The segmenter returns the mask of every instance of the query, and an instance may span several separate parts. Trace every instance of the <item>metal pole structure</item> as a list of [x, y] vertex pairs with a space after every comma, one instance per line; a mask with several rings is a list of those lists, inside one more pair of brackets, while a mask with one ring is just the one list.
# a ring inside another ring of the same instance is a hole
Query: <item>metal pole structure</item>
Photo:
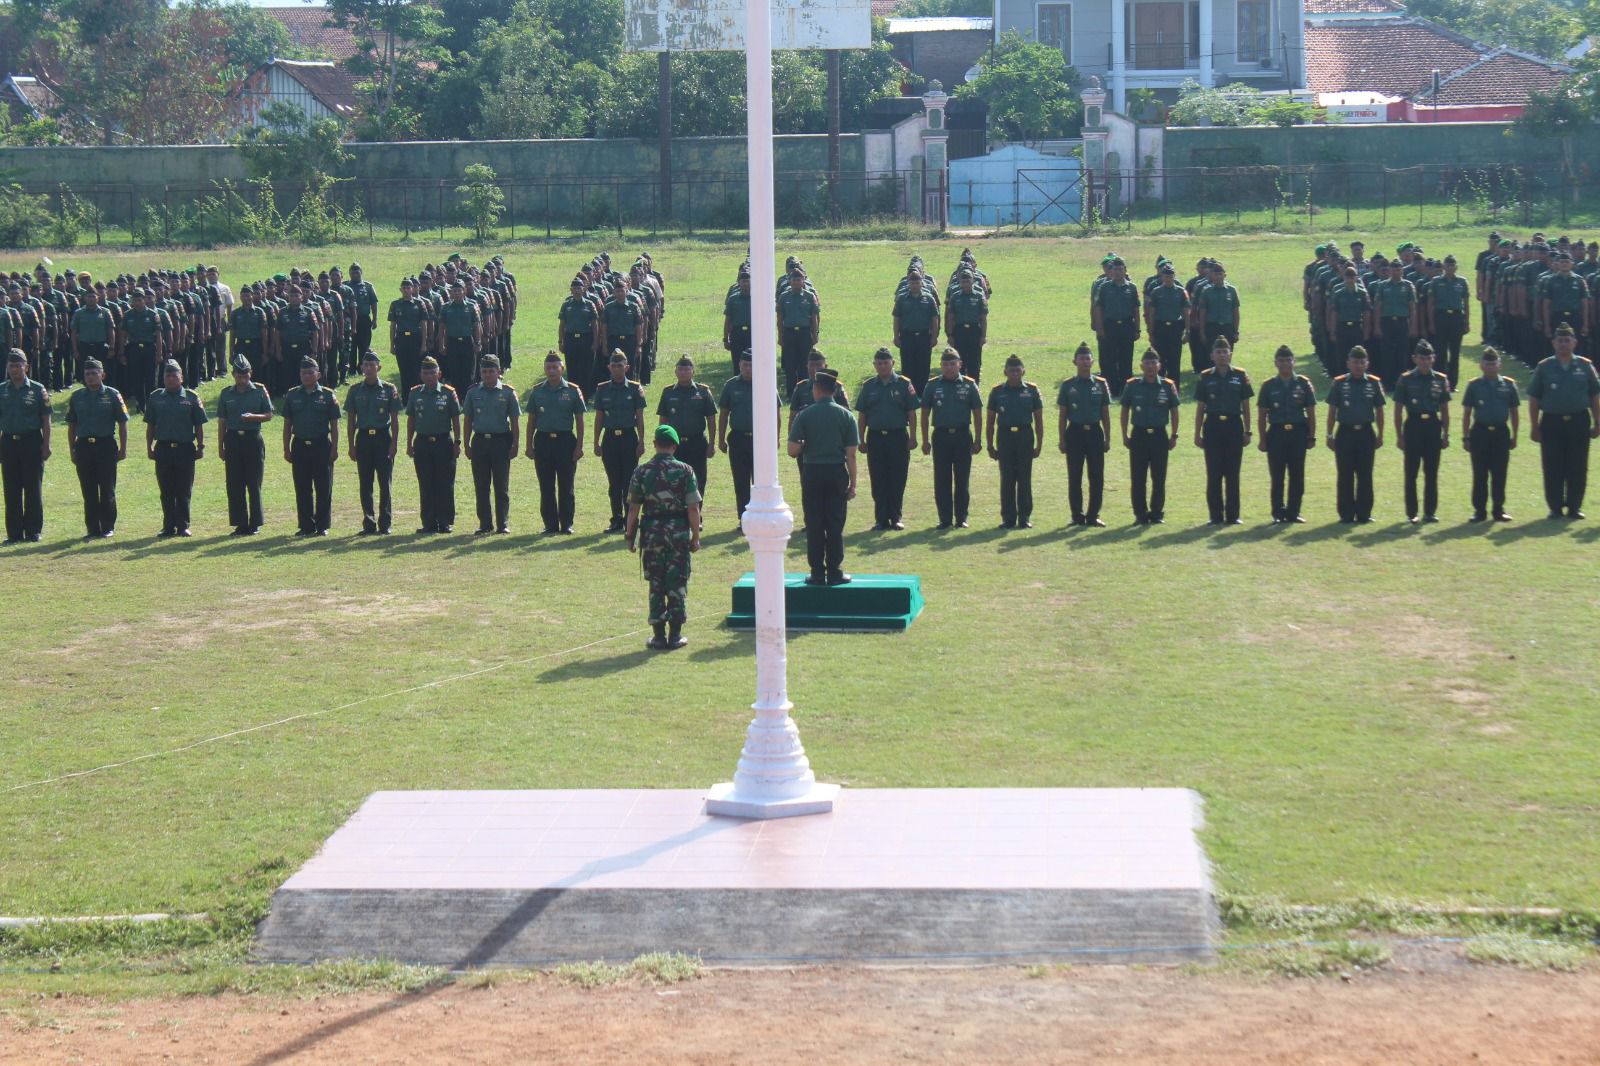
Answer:
[[831, 226], [838, 228], [842, 221], [839, 191], [840, 171], [841, 85], [841, 52], [835, 48], [826, 51], [827, 87], [828, 163], [828, 182]]
[[746, 47], [749, 234], [753, 294], [762, 302], [752, 318], [754, 385], [754, 488], [742, 521], [755, 561], [756, 703], [733, 782], [712, 786], [705, 805], [707, 814], [755, 818], [774, 818], [831, 811], [839, 786], [817, 784], [801, 743], [787, 692], [784, 552], [794, 525], [793, 514], [783, 498], [778, 472], [776, 404], [766, 401], [777, 395], [776, 322], [764, 302], [776, 288], [771, 46], [769, 0], [746, 0]]
[[672, 91], [671, 52], [664, 50], [658, 54], [658, 187], [657, 199], [661, 207], [670, 218], [672, 206], [672, 113], [671, 97]]

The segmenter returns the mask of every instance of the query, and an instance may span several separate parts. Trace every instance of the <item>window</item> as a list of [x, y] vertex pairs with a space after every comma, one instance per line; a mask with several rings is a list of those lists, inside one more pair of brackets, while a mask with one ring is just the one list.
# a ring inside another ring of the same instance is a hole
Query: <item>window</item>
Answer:
[[1070, 64], [1072, 60], [1072, 12], [1071, 5], [1067, 3], [1039, 3], [1037, 7], [1037, 26], [1036, 39], [1041, 43], [1058, 47], [1064, 54]]
[[1270, 30], [1270, 6], [1267, 0], [1237, 0], [1237, 59], [1242, 62], [1268, 62], [1272, 57]]

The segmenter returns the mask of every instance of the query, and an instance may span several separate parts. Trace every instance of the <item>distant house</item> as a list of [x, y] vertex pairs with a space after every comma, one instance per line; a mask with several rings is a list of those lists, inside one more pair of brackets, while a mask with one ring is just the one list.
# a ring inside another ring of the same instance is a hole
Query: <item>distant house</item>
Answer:
[[355, 34], [341, 26], [327, 26], [328, 12], [326, 8], [298, 4], [293, 6], [277, 6], [261, 7], [261, 11], [282, 23], [297, 46], [336, 63], [340, 63], [353, 57], [358, 51]]
[[355, 118], [359, 109], [356, 78], [335, 63], [274, 59], [265, 64], [247, 78], [238, 91], [241, 125], [260, 125], [262, 111], [273, 102], [287, 102], [301, 109], [312, 119], [332, 117], [346, 123]]
[[[1325, 104], [1360, 96], [1382, 108], [1382, 117], [1370, 121], [1484, 121], [1513, 119], [1520, 115], [1533, 91], [1549, 91], [1573, 70], [1558, 62], [1507, 48], [1490, 46], [1423, 18], [1407, 16], [1398, 0], [1306, 0], [1306, 88]], [[1438, 94], [1433, 91], [1437, 72]]]
[[49, 85], [32, 76], [14, 74], [7, 77], [0, 88], [0, 97], [13, 121], [31, 121], [50, 116], [56, 111], [60, 103], [59, 97]]
[[1266, 90], [1298, 88], [1304, 86], [1305, 56], [1303, 0], [996, 0], [995, 36], [1012, 29], [1031, 39], [1058, 46], [1080, 73], [1098, 75], [1109, 90], [1111, 110], [1125, 111], [1127, 91], [1138, 88], [1155, 90], [1164, 98], [1173, 100], [1180, 85], [1191, 79], [1204, 87], [1236, 81]]
[[993, 39], [993, 19], [977, 17], [935, 17], [901, 18], [890, 17], [887, 21], [887, 38], [893, 49], [894, 57], [915, 74], [926, 80], [938, 80], [951, 92], [963, 82], [967, 73], [991, 47]]

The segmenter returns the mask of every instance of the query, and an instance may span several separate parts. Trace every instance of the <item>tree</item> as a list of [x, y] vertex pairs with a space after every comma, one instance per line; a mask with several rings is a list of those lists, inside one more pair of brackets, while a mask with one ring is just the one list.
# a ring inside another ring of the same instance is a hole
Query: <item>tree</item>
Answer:
[[209, 0], [202, 0], [196, 4], [197, 8], [211, 9], [226, 28], [223, 44], [227, 63], [240, 77], [247, 76], [274, 58], [295, 59], [319, 58], [298, 45], [283, 22], [264, 11], [241, 2], [214, 4]]
[[1079, 114], [1079, 76], [1059, 48], [1027, 40], [1014, 30], [1008, 30], [1001, 38], [990, 58], [981, 62], [979, 77], [956, 88], [956, 99], [983, 99], [987, 105], [991, 128], [997, 129], [1010, 141], [1027, 141], [1067, 136], [1076, 130], [1074, 120]]
[[1169, 110], [1169, 124], [1175, 126], [1238, 126], [1271, 125], [1283, 127], [1312, 122], [1327, 116], [1325, 111], [1308, 102], [1266, 95], [1253, 86], [1238, 84], [1216, 87], [1203, 87], [1190, 78], [1180, 88], [1179, 100]]
[[330, 118], [311, 119], [302, 109], [284, 100], [268, 104], [260, 114], [261, 125], [246, 128], [236, 139], [246, 167], [252, 178], [269, 180], [276, 184], [315, 185], [323, 178], [334, 174], [351, 159], [342, 144], [343, 128], [337, 120]]
[[496, 183], [496, 172], [486, 164], [470, 164], [465, 170], [466, 184], [457, 186], [456, 191], [461, 200], [461, 212], [474, 229], [476, 239], [480, 242], [490, 239], [494, 234], [494, 229], [505, 209], [505, 194]]
[[1558, 59], [1584, 36], [1583, 3], [1561, 3], [1556, 0], [1408, 0], [1406, 14], [1427, 18], [1467, 36], [1493, 46], [1507, 46], [1540, 56]]
[[438, 9], [426, 0], [327, 0], [328, 24], [349, 29], [356, 35], [358, 51], [346, 64], [353, 74], [368, 76], [375, 111], [385, 112], [394, 105], [402, 75], [412, 75], [422, 61], [437, 61], [447, 54], [434, 43], [445, 32]]
[[1563, 165], [1563, 175], [1570, 185], [1574, 203], [1579, 199], [1579, 184], [1575, 181], [1574, 142], [1576, 137], [1594, 132], [1599, 101], [1596, 97], [1597, 84], [1594, 75], [1584, 72], [1565, 80], [1548, 93], [1532, 93], [1516, 125], [1518, 129], [1534, 137], [1555, 139], [1560, 143]]
[[894, 8], [893, 15], [897, 18], [930, 17], [991, 17], [994, 12], [993, 0], [906, 0]]

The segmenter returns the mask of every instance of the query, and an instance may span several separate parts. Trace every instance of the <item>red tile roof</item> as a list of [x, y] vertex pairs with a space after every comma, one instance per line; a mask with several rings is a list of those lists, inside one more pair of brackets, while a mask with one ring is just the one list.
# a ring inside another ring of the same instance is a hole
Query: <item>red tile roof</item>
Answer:
[[873, 17], [888, 18], [903, 0], [870, 0], [870, 12]]
[[1379, 92], [1389, 96], [1408, 97], [1430, 86], [1432, 69], [1451, 73], [1479, 60], [1489, 49], [1450, 31], [1418, 19], [1367, 19], [1307, 25], [1305, 31], [1307, 89], [1314, 93], [1360, 91]]
[[357, 49], [355, 36], [348, 29], [326, 26], [330, 13], [323, 7], [309, 7], [302, 5], [264, 7], [259, 9], [281, 21], [297, 45], [320, 53], [333, 62], [341, 62], [355, 55]]
[[1405, 12], [1405, 5], [1397, 0], [1304, 0], [1304, 13], [1308, 18], [1320, 15], [1351, 15], [1397, 14]]
[[1433, 105], [1513, 106], [1526, 104], [1530, 93], [1551, 91], [1571, 69], [1506, 49], [1499, 49], [1484, 58], [1441, 79], [1439, 98], [1433, 99], [1431, 84], [1417, 96], [1418, 102]]

